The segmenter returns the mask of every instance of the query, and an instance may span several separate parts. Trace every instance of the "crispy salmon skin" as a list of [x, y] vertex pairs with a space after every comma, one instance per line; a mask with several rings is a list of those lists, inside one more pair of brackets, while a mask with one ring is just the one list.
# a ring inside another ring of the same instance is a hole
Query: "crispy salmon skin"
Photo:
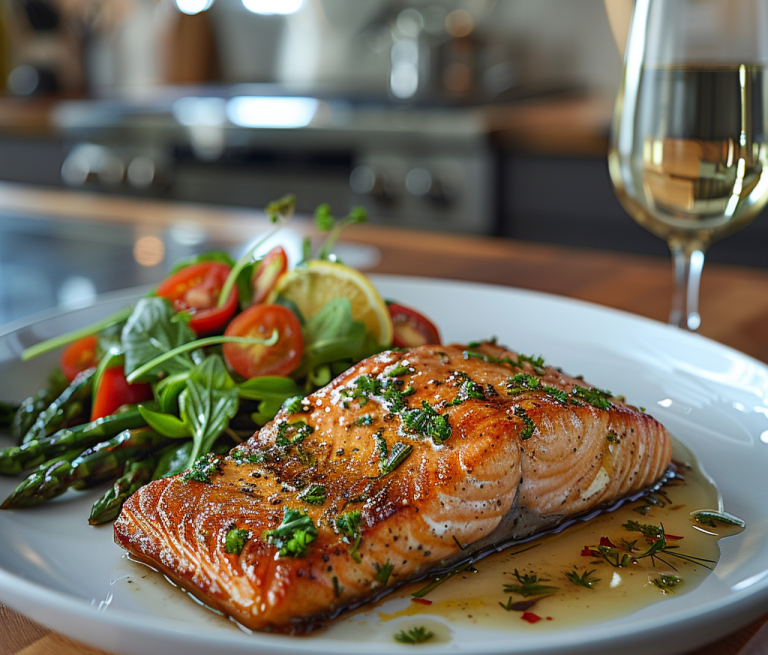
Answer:
[[474, 346], [423, 346], [407, 351], [387, 351], [358, 363], [327, 386], [290, 407], [225, 457], [210, 456], [182, 475], [153, 482], [129, 498], [114, 526], [116, 541], [135, 558], [154, 567], [207, 604], [252, 629], [303, 633], [340, 612], [456, 558], [489, 546], [527, 537], [655, 484], [671, 462], [671, 441], [664, 427], [653, 418], [611, 396], [532, 357], [521, 356], [490, 343]]

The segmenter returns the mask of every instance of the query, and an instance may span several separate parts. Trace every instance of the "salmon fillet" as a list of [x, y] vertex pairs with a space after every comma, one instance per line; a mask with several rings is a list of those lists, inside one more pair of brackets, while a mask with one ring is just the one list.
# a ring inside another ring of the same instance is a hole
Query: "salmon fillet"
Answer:
[[652, 417], [534, 358], [521, 356], [492, 344], [473, 346], [423, 346], [407, 351], [387, 351], [363, 361], [292, 409], [282, 409], [275, 419], [225, 457], [211, 457], [181, 476], [154, 481], [131, 496], [114, 525], [116, 541], [135, 558], [154, 567], [207, 604], [252, 629], [298, 633], [308, 631], [343, 610], [377, 596], [391, 588], [480, 551], [525, 538], [651, 486], [662, 477], [671, 461], [671, 443], [665, 428]]

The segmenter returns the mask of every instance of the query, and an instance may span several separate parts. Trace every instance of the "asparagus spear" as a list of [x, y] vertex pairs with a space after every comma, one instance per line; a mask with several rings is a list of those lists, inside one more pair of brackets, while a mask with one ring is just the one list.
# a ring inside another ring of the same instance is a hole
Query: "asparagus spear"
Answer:
[[16, 438], [19, 443], [35, 422], [40, 414], [67, 388], [69, 382], [57, 368], [49, 377], [48, 386], [23, 401], [11, 421], [10, 428], [11, 435]]
[[126, 465], [123, 474], [117, 479], [112, 487], [99, 499], [93, 505], [88, 524], [99, 525], [111, 521], [117, 517], [125, 501], [137, 490], [152, 480], [152, 476], [158, 460], [158, 456], [151, 456], [145, 459], [129, 461]]
[[21, 445], [0, 450], [0, 474], [13, 475], [34, 467], [70, 449], [79, 448], [80, 452], [110, 438], [127, 429], [133, 429], [147, 426], [137, 407], [114, 415], [99, 418], [92, 422], [60, 430], [48, 438], [32, 440]]
[[82, 408], [82, 402], [90, 396], [93, 379], [96, 369], [92, 368], [79, 374], [71, 384], [45, 409], [39, 415], [31, 427], [22, 438], [23, 443], [46, 438], [58, 430], [73, 414], [72, 408]]
[[160, 435], [150, 428], [141, 428], [124, 431], [108, 441], [100, 443], [77, 456], [71, 463], [65, 460], [57, 462], [42, 471], [36, 471], [20, 484], [2, 504], [0, 509], [15, 509], [35, 505], [64, 493], [69, 488], [82, 489], [105, 480], [122, 474], [127, 461], [138, 459], [144, 454], [150, 454], [169, 443], [169, 439]]

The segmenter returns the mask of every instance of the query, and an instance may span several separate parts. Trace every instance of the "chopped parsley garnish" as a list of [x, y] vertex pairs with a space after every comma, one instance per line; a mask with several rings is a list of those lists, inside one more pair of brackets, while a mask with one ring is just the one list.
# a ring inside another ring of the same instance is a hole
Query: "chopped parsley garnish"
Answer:
[[325, 501], [327, 494], [325, 487], [321, 485], [311, 485], [297, 495], [297, 498], [307, 503], [314, 505], [322, 505]]
[[610, 430], [607, 434], [606, 437], [607, 441], [618, 444], [619, 442], [620, 444], [620, 439], [617, 434], [614, 430]]
[[599, 409], [609, 410], [614, 406], [609, 400], [612, 396], [611, 392], [595, 388], [588, 389], [578, 385], [574, 385], [572, 392], [574, 396]]
[[376, 580], [380, 582], [382, 585], [386, 585], [390, 577], [394, 567], [388, 560], [385, 564], [381, 565], [380, 566], [378, 562], [374, 562], [375, 567], [376, 571], [375, 576]]
[[336, 518], [335, 523], [337, 530], [346, 538], [355, 538], [359, 533], [360, 526], [362, 519], [362, 515], [360, 511], [355, 510], [341, 515]]
[[551, 595], [555, 593], [559, 588], [554, 586], [540, 584], [550, 580], [546, 578], [540, 578], [535, 574], [520, 574], [516, 568], [513, 574], [517, 580], [519, 584], [504, 584], [504, 593], [513, 593], [521, 595], [525, 597]]
[[402, 419], [405, 426], [408, 430], [426, 438], [430, 438], [435, 444], [441, 444], [451, 436], [452, 429], [446, 417], [437, 413], [433, 407], [426, 401], [422, 401], [422, 409], [412, 409], [402, 413]]
[[674, 587], [683, 582], [683, 578], [672, 574], [662, 574], [652, 580], [653, 584], [659, 588], [664, 593], [675, 593]]
[[513, 395], [523, 393], [526, 391], [539, 391], [541, 384], [539, 378], [533, 375], [523, 373], [519, 373], [507, 380], [506, 385], [509, 395]]
[[373, 416], [369, 414], [366, 414], [355, 420], [354, 425], [359, 427], [372, 425], [374, 422]]
[[342, 588], [340, 584], [337, 576], [333, 576], [332, 581], [333, 582], [334, 594], [336, 597], [340, 597], [340, 596], [342, 592]]
[[389, 377], [397, 377], [408, 374], [412, 374], [416, 371], [413, 367], [406, 365], [401, 364], [392, 369], [385, 374]]
[[303, 421], [299, 421], [292, 423], [283, 422], [279, 424], [275, 444], [279, 446], [288, 446], [302, 442], [308, 436], [314, 432], [314, 428]]
[[695, 521], [708, 527], [716, 528], [718, 523], [725, 525], [743, 527], [745, 526], [745, 522], [737, 517], [720, 512], [709, 510], [692, 511], [691, 515]]
[[304, 404], [304, 398], [301, 396], [296, 396], [286, 399], [283, 405], [284, 409], [290, 414], [294, 414], [303, 412], [307, 410], [307, 408]]
[[398, 633], [394, 635], [394, 639], [400, 643], [409, 644], [417, 644], [426, 642], [434, 637], [434, 633], [428, 630], [423, 626], [415, 626], [407, 630], [402, 630]]
[[600, 581], [600, 579], [596, 578], [592, 575], [596, 570], [586, 571], [580, 575], [574, 568], [574, 570], [565, 574], [567, 579], [575, 585], [585, 587], [590, 589], [594, 589], [594, 584]]
[[519, 406], [517, 406], [514, 413], [523, 421], [524, 427], [521, 436], [521, 440], [527, 440], [531, 438], [535, 432], [536, 426], [533, 420], [528, 415], [525, 409]]
[[311, 519], [305, 512], [284, 507], [284, 514], [282, 523], [276, 528], [265, 532], [263, 537], [279, 549], [279, 556], [303, 557], [306, 553], [309, 544], [317, 538], [319, 532]]
[[466, 345], [470, 348], [475, 348], [480, 346], [484, 344], [489, 344], [494, 345], [497, 343], [498, 339], [495, 335], [486, 339], [471, 341]]
[[193, 481], [210, 484], [211, 482], [210, 476], [220, 472], [223, 458], [224, 457], [209, 453], [198, 458], [188, 470], [183, 474], [182, 479], [183, 482]]
[[457, 395], [453, 400], [448, 403], [448, 406], [455, 406], [460, 404], [469, 399], [474, 399], [485, 400], [486, 396], [482, 385], [472, 380], [467, 376], [464, 376]]
[[239, 555], [242, 551], [245, 544], [250, 535], [249, 531], [245, 529], [239, 529], [232, 525], [227, 534], [225, 540], [225, 553]]
[[383, 457], [380, 453], [379, 469], [382, 476], [391, 473], [403, 463], [411, 453], [413, 449], [412, 445], [401, 442], [396, 442], [393, 446], [391, 451], [387, 457], [386, 451], [386, 442], [384, 442], [384, 446]]
[[562, 404], [567, 404], [568, 398], [568, 394], [564, 391], [552, 386], [546, 385], [542, 385], [541, 390], [545, 392], [549, 396], [553, 398]]

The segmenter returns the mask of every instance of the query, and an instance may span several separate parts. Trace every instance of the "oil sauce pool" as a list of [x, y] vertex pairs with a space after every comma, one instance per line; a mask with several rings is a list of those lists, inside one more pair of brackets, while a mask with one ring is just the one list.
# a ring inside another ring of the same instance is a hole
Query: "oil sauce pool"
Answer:
[[[441, 638], [444, 624], [504, 631], [530, 632], [563, 629], [615, 619], [671, 597], [692, 591], [708, 576], [719, 558], [718, 539], [741, 532], [741, 526], [715, 522], [714, 526], [698, 523], [690, 513], [701, 510], [722, 511], [721, 499], [713, 482], [705, 475], [693, 454], [675, 439], [674, 459], [678, 464], [678, 477], [654, 494], [583, 522], [578, 522], [559, 533], [548, 535], [476, 561], [472, 570], [459, 572], [418, 599], [411, 595], [425, 588], [429, 580], [403, 587], [371, 607], [366, 605], [329, 628], [327, 636], [340, 637], [349, 630], [362, 635], [364, 624], [379, 623], [377, 633], [381, 635], [382, 622], [392, 624], [391, 635], [406, 627], [425, 626]], [[654, 539], [637, 530], [643, 526], [663, 526], [667, 548], [642, 557], [653, 549]]]

